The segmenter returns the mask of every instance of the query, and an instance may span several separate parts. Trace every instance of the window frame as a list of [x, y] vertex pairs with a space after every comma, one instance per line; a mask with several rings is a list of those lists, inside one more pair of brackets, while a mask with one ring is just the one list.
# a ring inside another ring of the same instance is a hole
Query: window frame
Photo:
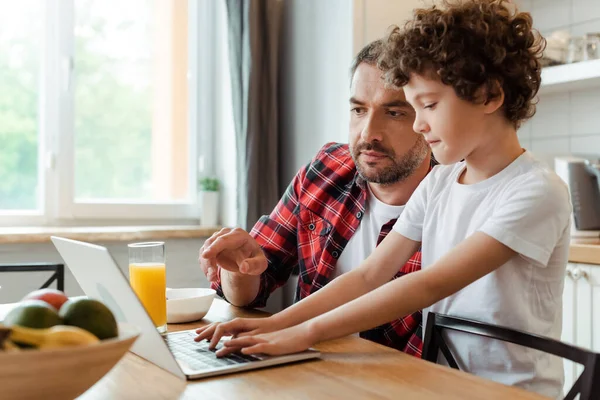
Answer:
[[[188, 64], [187, 73], [189, 109], [188, 114], [188, 184], [190, 189], [189, 198], [185, 201], [160, 202], [146, 201], [113, 201], [109, 200], [77, 201], [74, 196], [75, 137], [74, 126], [74, 75], [75, 71], [74, 58], [74, 0], [45, 2], [45, 32], [40, 69], [40, 91], [38, 131], [38, 200], [39, 210], [0, 210], [0, 226], [37, 226], [100, 225], [116, 221], [121, 225], [156, 223], [172, 224], [179, 223], [197, 223], [200, 212], [196, 187], [199, 173], [213, 173], [214, 140], [212, 134], [204, 135], [200, 132], [214, 132], [215, 121], [211, 109], [211, 94], [215, 85], [211, 77], [215, 67], [212, 55], [216, 52], [217, 40], [196, 40], [201, 37], [214, 38], [218, 35], [213, 0], [188, 0]], [[201, 62], [199, 54], [205, 55]]]

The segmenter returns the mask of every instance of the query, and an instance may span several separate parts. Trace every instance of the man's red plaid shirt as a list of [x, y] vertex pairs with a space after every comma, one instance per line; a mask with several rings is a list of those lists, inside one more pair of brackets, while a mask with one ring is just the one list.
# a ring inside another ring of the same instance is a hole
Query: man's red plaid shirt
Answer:
[[[324, 146], [310, 163], [298, 172], [276, 207], [269, 216], [262, 216], [250, 233], [261, 246], [268, 260], [268, 269], [262, 274], [259, 293], [249, 307], [264, 307], [271, 292], [287, 282], [293, 271], [299, 275], [295, 301], [300, 300], [322, 288], [333, 278], [337, 260], [359, 225], [365, 210], [367, 195], [365, 183], [358, 174], [347, 145], [331, 143]], [[362, 337], [420, 357], [422, 348], [421, 331], [422, 316], [420, 311], [362, 333]], [[421, 255], [420, 250], [401, 268], [394, 278], [421, 269]], [[377, 244], [389, 233], [396, 220], [392, 219], [381, 228]], [[219, 295], [224, 298], [220, 281], [212, 284]]]

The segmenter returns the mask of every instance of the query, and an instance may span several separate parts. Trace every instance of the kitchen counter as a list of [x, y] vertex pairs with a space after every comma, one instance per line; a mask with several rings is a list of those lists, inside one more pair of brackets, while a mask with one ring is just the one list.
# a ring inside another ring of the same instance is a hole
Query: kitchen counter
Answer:
[[[52, 235], [61, 236], [77, 240], [90, 241], [139, 240], [149, 240], [156, 239], [209, 237], [220, 229], [219, 227], [179, 226], [146, 226], [144, 227], [103, 227], [91, 228], [87, 227], [55, 228], [0, 228], [0, 244], [19, 243], [40, 243], [49, 241]], [[587, 264], [600, 265], [600, 238], [586, 238], [584, 239], [573, 239], [570, 247], [569, 262]]]
[[40, 243], [49, 242], [51, 236], [60, 236], [75, 240], [91, 242], [114, 241], [124, 241], [161, 240], [179, 238], [205, 238], [209, 237], [214, 233], [220, 230], [220, 227], [189, 226], [125, 226], [103, 227], [44, 227], [0, 228], [0, 244], [29, 243]]
[[569, 255], [569, 262], [576, 263], [580, 263], [598, 265], [600, 266], [600, 239], [574, 239], [571, 243]]

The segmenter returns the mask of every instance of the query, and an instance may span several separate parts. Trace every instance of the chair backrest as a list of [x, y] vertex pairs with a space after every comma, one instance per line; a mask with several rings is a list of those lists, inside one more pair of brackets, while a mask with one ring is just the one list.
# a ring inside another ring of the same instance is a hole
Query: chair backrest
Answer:
[[48, 288], [56, 280], [56, 285], [58, 290], [64, 291], [64, 264], [54, 263], [22, 263], [20, 264], [0, 264], [0, 272], [30, 272], [51, 271], [53, 273], [47, 281], [43, 283], [40, 289]]
[[579, 400], [585, 400], [600, 399], [600, 354], [549, 338], [517, 330], [467, 319], [429, 312], [427, 317], [423, 347], [423, 359], [436, 363], [440, 350], [452, 368], [459, 369], [456, 362], [443, 338], [442, 333], [444, 329], [459, 331], [521, 345], [576, 362], [584, 366], [584, 370], [565, 397], [564, 400], [572, 400], [580, 393]]

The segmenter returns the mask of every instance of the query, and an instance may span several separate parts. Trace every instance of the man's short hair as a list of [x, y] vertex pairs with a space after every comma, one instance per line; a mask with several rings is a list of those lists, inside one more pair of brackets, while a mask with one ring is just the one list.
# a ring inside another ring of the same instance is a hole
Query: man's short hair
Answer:
[[352, 80], [358, 66], [362, 63], [366, 63], [370, 65], [376, 66], [378, 60], [382, 53], [383, 47], [383, 41], [380, 39], [373, 41], [362, 48], [353, 60], [350, 70], [350, 79]]

